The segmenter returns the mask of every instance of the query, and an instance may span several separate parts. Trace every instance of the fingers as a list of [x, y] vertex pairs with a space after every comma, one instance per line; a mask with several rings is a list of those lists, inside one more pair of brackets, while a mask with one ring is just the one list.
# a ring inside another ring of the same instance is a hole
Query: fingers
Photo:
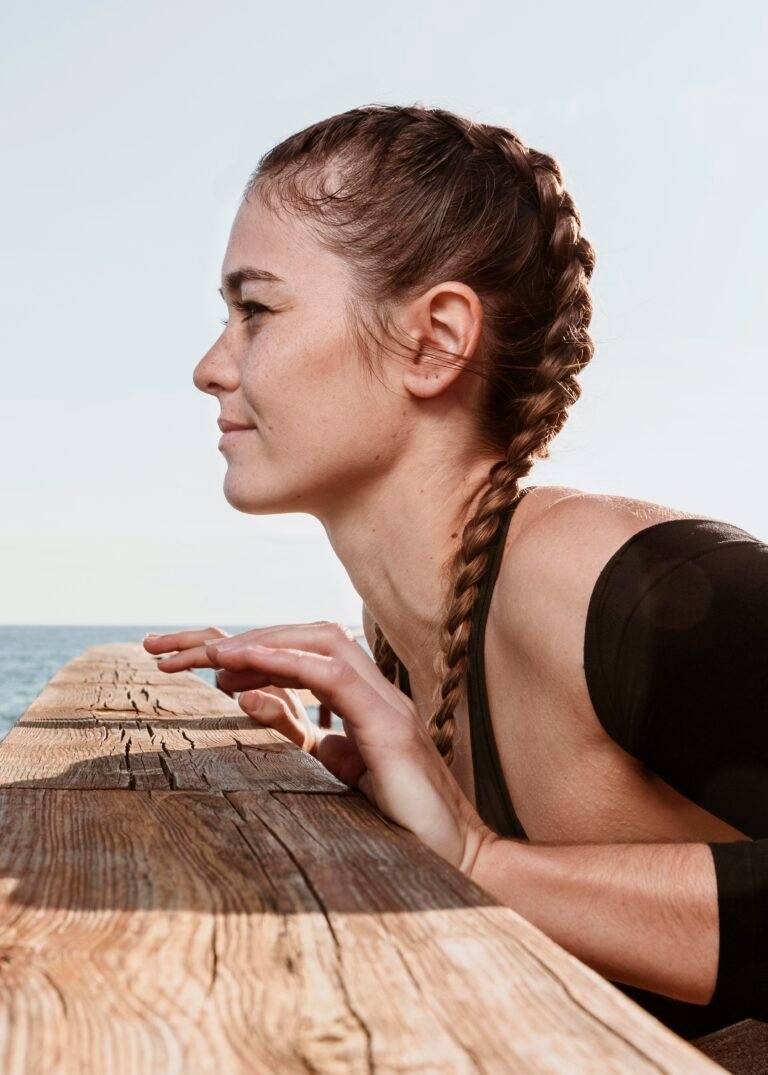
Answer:
[[202, 629], [198, 629], [166, 634], [147, 634], [143, 640], [144, 648], [153, 655], [157, 655], [179, 650], [185, 650], [203, 645], [206, 640], [213, 638], [224, 639], [229, 637], [226, 632], [215, 626]]
[[260, 673], [252, 670], [237, 672], [228, 671], [219, 664], [214, 662], [217, 668], [216, 681], [218, 688], [228, 694], [233, 695], [253, 689], [265, 687], [269, 684]]
[[[242, 643], [254, 641], [269, 645], [290, 645], [295, 638], [297, 629], [301, 630], [302, 645], [313, 649], [320, 645], [330, 646], [331, 639], [353, 645], [363, 659], [370, 660], [360, 646], [353, 641], [351, 633], [340, 624], [332, 624], [325, 621], [318, 621], [304, 625], [286, 624], [252, 629], [233, 636], [215, 627], [158, 635], [147, 635], [143, 642], [145, 649], [155, 655], [167, 654], [158, 663], [158, 668], [164, 672], [171, 673], [189, 669], [214, 667], [206, 647], [206, 642], [224, 640]], [[243, 689], [252, 684], [242, 683], [237, 686], [222, 686], [226, 691]]]
[[288, 714], [305, 713], [304, 707], [295, 691], [281, 687], [270, 686], [259, 689], [246, 689], [238, 696], [238, 702], [249, 715], [252, 710], [258, 710], [260, 716], [271, 713], [284, 713]]
[[238, 700], [241, 708], [251, 718], [262, 726], [271, 728], [284, 735], [295, 743], [302, 749], [309, 750], [315, 739], [314, 730], [302, 707], [297, 712], [288, 699], [287, 692], [280, 688], [267, 689], [260, 690], [249, 690], [241, 693]]
[[222, 683], [221, 678], [221, 673], [217, 672], [215, 676], [215, 684], [217, 689], [226, 694], [233, 699], [235, 691], [229, 689]]
[[[253, 668], [246, 653], [251, 645], [259, 645], [275, 649], [287, 648], [335, 659], [342, 659], [349, 665], [383, 698], [404, 712], [410, 712], [410, 701], [391, 683], [382, 676], [375, 662], [352, 637], [350, 632], [340, 624], [322, 621], [314, 623], [285, 625], [256, 629], [220, 642], [213, 638], [204, 645], [213, 666], [224, 668], [228, 674], [248, 672]], [[238, 689], [231, 678], [221, 678], [227, 689]], [[265, 682], [248, 682], [248, 686], [256, 687], [263, 686]], [[229, 654], [229, 660], [222, 660], [225, 653]]]
[[246, 714], [256, 717], [263, 723], [267, 723], [284, 715], [288, 712], [288, 706], [285, 698], [271, 692], [267, 689], [249, 690], [241, 693], [238, 700], [241, 707]]
[[361, 753], [391, 748], [393, 739], [412, 732], [420, 724], [413, 708], [393, 704], [393, 697], [404, 697], [376, 671], [385, 686], [391, 689], [392, 698], [386, 698], [344, 657], [331, 656], [292, 648], [267, 649], [255, 643], [239, 644], [229, 643], [215, 647], [217, 666], [233, 672], [248, 672], [252, 687], [259, 688], [270, 684], [281, 687], [306, 688], [323, 704], [341, 717], [348, 734], [352, 733]]
[[324, 736], [318, 745], [316, 757], [335, 776], [350, 787], [356, 788], [366, 771], [366, 766], [355, 744], [345, 736], [331, 733]]
[[189, 669], [214, 667], [209, 654], [204, 644], [187, 649], [183, 649], [178, 652], [162, 658], [156, 663], [159, 670], [170, 673]]
[[[265, 632], [269, 632], [271, 638], [276, 638], [278, 632], [293, 628], [297, 625], [274, 625], [263, 628], [256, 628], [231, 636], [218, 627], [211, 627], [164, 634], [147, 634], [142, 643], [148, 651], [156, 655], [173, 653], [173, 651], [186, 650], [204, 645], [210, 639], [232, 639], [242, 641], [260, 641]], [[348, 638], [353, 637], [350, 632], [338, 625], [346, 634]], [[316, 623], [306, 626], [323, 626], [323, 620]], [[265, 644], [272, 644], [269, 640]]]

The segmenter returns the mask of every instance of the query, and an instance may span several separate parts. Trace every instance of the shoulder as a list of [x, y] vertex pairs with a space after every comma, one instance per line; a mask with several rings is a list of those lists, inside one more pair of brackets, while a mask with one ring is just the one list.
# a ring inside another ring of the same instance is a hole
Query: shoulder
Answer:
[[768, 738], [765, 734], [765, 700], [768, 695], [768, 662], [764, 659], [768, 626], [768, 544], [735, 525], [627, 498], [594, 496], [574, 490], [545, 488], [526, 494], [510, 524], [508, 540], [487, 623], [496, 636], [496, 667], [514, 666], [559, 715], [558, 735], [569, 712], [590, 735], [601, 729], [630, 755], [698, 804], [747, 834], [768, 832], [768, 809], [763, 793], [768, 763]]
[[637, 499], [584, 492], [573, 488], [540, 486], [527, 492], [511, 521], [492, 606], [493, 625], [503, 642], [536, 656], [539, 661], [566, 651], [575, 655], [581, 667], [583, 637], [589, 603], [598, 578], [615, 553], [635, 535], [659, 523], [679, 519], [694, 519], [689, 513]]

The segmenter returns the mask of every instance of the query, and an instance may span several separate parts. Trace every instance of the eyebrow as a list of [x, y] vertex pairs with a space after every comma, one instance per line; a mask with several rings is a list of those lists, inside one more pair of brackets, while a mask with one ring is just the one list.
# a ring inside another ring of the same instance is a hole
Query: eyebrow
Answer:
[[224, 278], [224, 285], [225, 289], [232, 292], [238, 291], [243, 283], [251, 281], [256, 281], [268, 283], [284, 283], [283, 279], [266, 270], [248, 267], [244, 267], [227, 274]]

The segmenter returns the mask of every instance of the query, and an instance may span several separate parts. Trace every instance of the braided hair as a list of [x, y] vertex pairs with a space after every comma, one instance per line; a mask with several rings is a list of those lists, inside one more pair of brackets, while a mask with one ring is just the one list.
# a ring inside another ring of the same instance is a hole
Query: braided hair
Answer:
[[[469, 637], [474, 606], [489, 565], [489, 552], [506, 512], [523, 492], [521, 482], [561, 428], [580, 393], [577, 377], [594, 352], [588, 329], [593, 310], [588, 285], [594, 266], [594, 249], [581, 234], [580, 217], [564, 185], [560, 167], [551, 156], [531, 148], [508, 128], [483, 124], [440, 108], [373, 104], [332, 116], [290, 136], [263, 156], [246, 189], [246, 198], [256, 192], [270, 204], [304, 214], [316, 240], [357, 267], [355, 291], [349, 298], [350, 321], [372, 370], [396, 339], [393, 314], [397, 304], [416, 296], [443, 279], [459, 279], [477, 292], [484, 314], [481, 341], [471, 361], [430, 346], [432, 361], [461, 364], [483, 379], [476, 424], [478, 449], [494, 461], [444, 572], [445, 592], [435, 670], [438, 682], [427, 727], [447, 765], [454, 759], [455, 711], [461, 700], [468, 671]], [[376, 623], [373, 656], [382, 673], [393, 683], [402, 684], [399, 659]]]

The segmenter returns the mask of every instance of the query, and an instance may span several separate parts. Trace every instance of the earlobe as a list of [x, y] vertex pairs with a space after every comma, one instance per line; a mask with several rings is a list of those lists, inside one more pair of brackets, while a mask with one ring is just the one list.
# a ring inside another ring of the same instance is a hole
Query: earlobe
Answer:
[[420, 398], [430, 398], [440, 395], [454, 382], [463, 371], [465, 364], [455, 357], [437, 354], [433, 355], [422, 352], [414, 359], [412, 364], [403, 377], [403, 384], [411, 394]]

